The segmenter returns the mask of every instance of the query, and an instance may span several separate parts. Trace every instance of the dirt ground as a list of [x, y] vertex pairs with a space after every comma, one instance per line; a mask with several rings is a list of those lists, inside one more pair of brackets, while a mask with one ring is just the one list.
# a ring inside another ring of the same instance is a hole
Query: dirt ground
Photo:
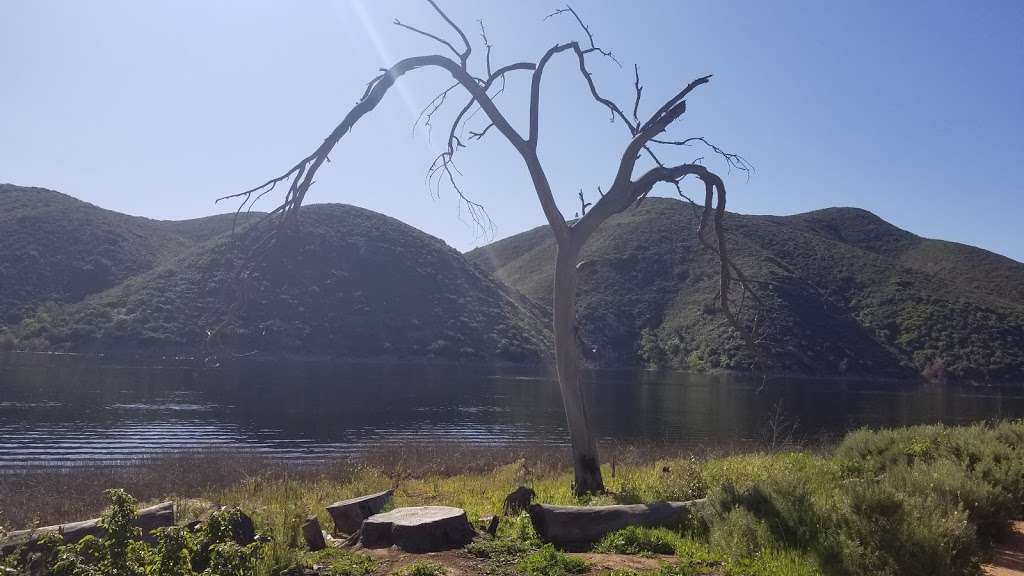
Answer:
[[1024, 576], [1024, 520], [1014, 523], [1014, 535], [996, 548], [991, 563], [984, 566], [984, 573], [989, 576]]

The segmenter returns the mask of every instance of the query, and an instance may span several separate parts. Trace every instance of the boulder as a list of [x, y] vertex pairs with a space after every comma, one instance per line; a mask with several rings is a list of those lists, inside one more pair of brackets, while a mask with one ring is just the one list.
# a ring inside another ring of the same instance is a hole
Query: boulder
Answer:
[[393, 495], [393, 489], [381, 492], [340, 501], [330, 505], [326, 509], [334, 522], [334, 534], [353, 534], [359, 530], [364, 520], [382, 511]]
[[381, 548], [395, 546], [406, 552], [422, 553], [439, 551], [463, 547], [473, 540], [475, 533], [463, 509], [444, 506], [423, 506], [417, 507], [398, 508], [389, 512], [373, 515], [364, 521], [360, 530], [360, 544], [367, 548]]

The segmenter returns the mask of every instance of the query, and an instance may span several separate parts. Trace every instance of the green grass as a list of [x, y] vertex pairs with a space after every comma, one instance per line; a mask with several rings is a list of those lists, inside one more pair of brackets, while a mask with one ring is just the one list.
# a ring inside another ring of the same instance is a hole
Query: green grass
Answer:
[[536, 551], [528, 554], [518, 563], [517, 568], [526, 576], [568, 576], [574, 574], [581, 574], [587, 572], [589, 568], [588, 563], [578, 558], [569, 556], [555, 549], [552, 545], [548, 544]]
[[[579, 501], [571, 494], [569, 470], [528, 467], [521, 462], [499, 466], [490, 472], [428, 473], [398, 481], [393, 505], [448, 504], [465, 508], [472, 520], [500, 512], [503, 496], [520, 484], [532, 486], [540, 501], [558, 504], [607, 504], [621, 499], [649, 501], [668, 494], [707, 493], [707, 502], [696, 521], [679, 529], [631, 527], [607, 536], [594, 547], [596, 552], [673, 557], [665, 567], [649, 574], [671, 575], [762, 576], [805, 575], [850, 576], [974, 575], [992, 540], [1005, 532], [1009, 520], [1024, 516], [1024, 421], [956, 427], [920, 426], [890, 430], [851, 432], [831, 455], [796, 452], [746, 454], [701, 460], [667, 459], [645, 464], [621, 465], [615, 478], [607, 474], [609, 493]], [[236, 505], [253, 517], [260, 532], [268, 537], [260, 549], [256, 574], [274, 576], [293, 566], [327, 566], [338, 576], [368, 574], [381, 567], [371, 558], [350, 552], [332, 551], [313, 554], [303, 552], [298, 530], [305, 515], [317, 511], [325, 528], [331, 524], [322, 508], [338, 499], [392, 487], [396, 478], [370, 467], [317, 477], [292, 478], [285, 475], [254, 475], [242, 482], [199, 495], [221, 504]], [[578, 559], [543, 544], [533, 530], [527, 515], [503, 519], [496, 537], [481, 537], [465, 550], [494, 575], [562, 576], [587, 571]]]

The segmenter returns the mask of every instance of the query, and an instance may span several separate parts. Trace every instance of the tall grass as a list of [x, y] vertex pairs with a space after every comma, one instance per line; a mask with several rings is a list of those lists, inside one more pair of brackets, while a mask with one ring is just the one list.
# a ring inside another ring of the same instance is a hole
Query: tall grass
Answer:
[[[571, 471], [563, 467], [564, 454], [555, 451], [530, 459], [479, 452], [465, 464], [415, 458], [354, 461], [316, 469], [254, 468], [251, 463], [227, 459], [222, 470], [233, 469], [239, 476], [210, 474], [205, 483], [172, 474], [182, 485], [171, 492], [187, 517], [188, 496], [239, 507], [253, 517], [260, 531], [269, 536], [258, 572], [270, 576], [288, 567], [315, 562], [309, 554], [301, 552], [300, 523], [309, 514], [318, 513], [323, 526], [331, 526], [323, 508], [334, 500], [395, 487], [394, 506], [442, 504], [464, 507], [472, 520], [500, 512], [504, 497], [519, 484], [533, 487], [539, 501], [557, 504], [599, 504], [707, 497], [704, 513], [682, 530], [632, 528], [609, 536], [596, 547], [603, 552], [674, 555], [662, 574], [701, 574], [763, 576], [817, 574], [844, 576], [975, 575], [987, 547], [1008, 530], [1009, 522], [1024, 515], [1024, 421], [959, 427], [925, 426], [887, 430], [859, 430], [848, 435], [831, 453], [759, 452], [699, 458], [687, 454], [672, 458], [661, 452], [646, 460], [618, 461], [615, 475], [606, 467], [608, 494], [578, 500], [570, 491]], [[504, 521], [496, 538], [481, 538], [468, 552], [508, 574], [574, 570], [579, 567], [542, 548], [525, 515]], [[348, 557], [336, 561], [345, 566], [370, 566]], [[165, 471], [177, 471], [184, 463], [165, 463]], [[60, 486], [72, 485], [70, 475]]]

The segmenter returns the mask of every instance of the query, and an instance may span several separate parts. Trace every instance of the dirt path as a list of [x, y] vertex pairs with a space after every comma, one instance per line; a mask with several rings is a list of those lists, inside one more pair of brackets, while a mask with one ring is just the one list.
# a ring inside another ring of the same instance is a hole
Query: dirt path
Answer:
[[996, 547], [991, 564], [984, 565], [984, 573], [989, 576], [1024, 576], [1024, 520], [1014, 523], [1014, 534], [1005, 542]]

